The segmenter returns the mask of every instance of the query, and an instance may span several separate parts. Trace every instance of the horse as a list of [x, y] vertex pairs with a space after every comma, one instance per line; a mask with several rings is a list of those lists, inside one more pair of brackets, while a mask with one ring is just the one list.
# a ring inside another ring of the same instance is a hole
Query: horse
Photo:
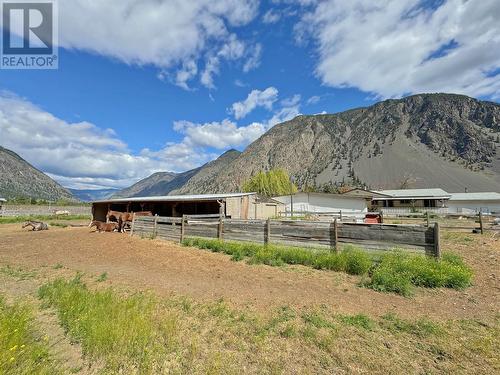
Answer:
[[124, 226], [128, 223], [132, 222], [134, 214], [136, 215], [134, 216], [153, 216], [153, 213], [150, 211], [128, 212], [125, 212], [115, 211], [109, 210], [106, 216], [106, 220], [108, 223], [110, 219], [113, 218], [118, 222], [119, 228], [118, 228], [120, 232], [124, 232]]
[[112, 232], [117, 229], [118, 229], [118, 223], [114, 222], [110, 223], [106, 223], [99, 221], [92, 221], [89, 227], [91, 228], [91, 227], [95, 226], [97, 231], [100, 233], [103, 232]]
[[32, 228], [32, 231], [38, 231], [47, 230], [49, 229], [47, 224], [42, 222], [34, 221], [26, 221], [23, 225], [22, 227], [23, 229], [29, 226], [33, 227]]

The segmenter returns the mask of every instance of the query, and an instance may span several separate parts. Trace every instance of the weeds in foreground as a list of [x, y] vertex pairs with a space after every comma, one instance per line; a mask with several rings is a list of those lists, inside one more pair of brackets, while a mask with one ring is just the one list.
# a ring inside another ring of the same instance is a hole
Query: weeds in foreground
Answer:
[[361, 250], [351, 247], [346, 247], [339, 254], [324, 250], [272, 245], [267, 246], [251, 243], [236, 242], [197, 238], [188, 238], [183, 241], [183, 245], [196, 247], [230, 255], [232, 260], [242, 260], [247, 258], [250, 264], [265, 264], [273, 266], [280, 266], [286, 264], [298, 264], [321, 269], [348, 273], [348, 274], [365, 276], [362, 285], [379, 291], [396, 293], [405, 296], [411, 296], [414, 292], [414, 287], [423, 287], [432, 288], [443, 287], [457, 289], [463, 289], [470, 285], [472, 277], [472, 272], [457, 254], [445, 253], [441, 260], [396, 251], [373, 255]]
[[35, 277], [36, 277], [37, 273], [34, 271], [28, 271], [23, 269], [19, 267], [13, 267], [9, 265], [0, 268], [0, 273], [5, 275], [9, 277], [17, 279], [19, 281], [31, 279]]
[[49, 348], [47, 342], [35, 331], [32, 311], [27, 305], [17, 304], [8, 305], [0, 295], [0, 374], [45, 374], [49, 375], [61, 373], [56, 362], [49, 353]]
[[317, 309], [294, 309], [286, 305], [268, 313], [244, 312], [231, 308], [223, 301], [201, 303], [184, 297], [163, 299], [144, 294], [122, 295], [111, 289], [95, 291], [88, 289], [78, 277], [71, 281], [60, 279], [44, 285], [38, 292], [44, 303], [55, 308], [61, 322], [71, 339], [81, 343], [88, 361], [105, 365], [104, 371], [111, 373], [236, 373], [244, 368], [247, 373], [274, 373], [309, 372], [326, 374], [335, 372], [398, 373], [480, 372], [494, 373], [500, 334], [498, 318], [494, 323], [482, 324], [471, 321], [454, 321], [438, 323], [425, 319], [413, 321], [390, 315], [375, 319], [362, 314], [354, 315], [338, 315], [324, 306]]

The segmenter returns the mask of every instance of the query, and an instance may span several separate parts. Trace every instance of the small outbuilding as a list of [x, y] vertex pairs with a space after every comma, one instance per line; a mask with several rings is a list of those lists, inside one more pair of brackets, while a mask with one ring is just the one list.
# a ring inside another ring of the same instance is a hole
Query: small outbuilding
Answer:
[[265, 219], [278, 216], [280, 211], [284, 210], [284, 206], [279, 202], [272, 199], [261, 198], [257, 193], [228, 193], [222, 194], [184, 195], [141, 197], [111, 199], [96, 201], [92, 203], [92, 210], [93, 220], [105, 221], [107, 212], [110, 210], [124, 212], [128, 212], [151, 211], [153, 215], [172, 217], [179, 217], [183, 215], [199, 215], [218, 214], [222, 213], [226, 218], [245, 219]]
[[335, 215], [341, 212], [347, 216], [363, 216], [368, 210], [369, 204], [373, 195], [355, 194], [337, 194], [310, 192], [300, 192], [295, 194], [275, 197], [273, 199], [280, 202], [285, 205], [286, 211], [286, 215], [291, 215], [292, 210], [294, 215], [303, 215], [310, 214], [329, 215], [327, 214]]
[[448, 202], [448, 212], [451, 214], [455, 213], [464, 214], [478, 214], [479, 212], [487, 214], [500, 214], [500, 193], [492, 192], [479, 192], [477, 193], [455, 193], [451, 194], [451, 197]]
[[375, 196], [372, 201], [372, 208], [375, 210], [392, 211], [410, 211], [413, 209], [427, 211], [425, 210], [433, 211], [446, 210], [448, 202], [452, 195], [439, 188], [432, 188], [430, 189], [414, 189], [386, 190], [376, 191], [376, 193], [383, 195], [380, 197]]

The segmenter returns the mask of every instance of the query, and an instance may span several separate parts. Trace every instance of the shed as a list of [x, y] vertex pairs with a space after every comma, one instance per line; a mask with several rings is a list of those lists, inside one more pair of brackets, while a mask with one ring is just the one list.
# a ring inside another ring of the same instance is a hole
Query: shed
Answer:
[[360, 214], [368, 213], [368, 207], [371, 197], [367, 198], [362, 195], [356, 195], [352, 196], [343, 194], [336, 194], [309, 192], [300, 192], [293, 195], [274, 197], [274, 199], [284, 204], [287, 213], [293, 212], [295, 214], [338, 214], [341, 210], [343, 214], [355, 216], [365, 216]]
[[448, 202], [448, 209], [449, 213], [472, 214], [476, 214], [480, 212], [488, 214], [500, 214], [500, 193], [492, 192], [480, 192], [476, 193], [455, 193], [451, 194], [451, 197]]
[[225, 217], [241, 219], [266, 219], [270, 217], [276, 216], [280, 209], [281, 203], [276, 201], [263, 199], [255, 193], [227, 193], [222, 194], [179, 195], [165, 196], [138, 197], [100, 200], [92, 203], [92, 214], [94, 220], [105, 221], [108, 210], [127, 212], [150, 211], [155, 215], [171, 217], [179, 217], [183, 215], [196, 215], [219, 214], [221, 209]]
[[452, 195], [439, 188], [431, 188], [429, 189], [412, 189], [390, 190], [383, 190], [376, 192], [385, 196], [383, 197], [374, 197], [372, 203], [373, 208], [378, 209], [399, 209], [403, 210], [418, 209], [444, 209], [447, 207], [447, 203], [451, 196]]

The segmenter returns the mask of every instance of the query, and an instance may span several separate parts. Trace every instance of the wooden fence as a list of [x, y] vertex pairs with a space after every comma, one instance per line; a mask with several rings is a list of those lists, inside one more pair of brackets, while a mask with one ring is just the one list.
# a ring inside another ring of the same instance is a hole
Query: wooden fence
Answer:
[[269, 243], [304, 247], [327, 248], [333, 251], [341, 251], [343, 244], [351, 244], [369, 250], [390, 250], [396, 248], [411, 252], [420, 253], [440, 257], [439, 230], [439, 224], [429, 227], [409, 225], [340, 223], [336, 220], [329, 222], [314, 222], [291, 220], [245, 220], [221, 218], [217, 215], [195, 216], [187, 216], [181, 217], [134, 217], [130, 234], [150, 238], [157, 238], [176, 241], [181, 241], [187, 237], [217, 238], [223, 240], [245, 241], [265, 244]]

